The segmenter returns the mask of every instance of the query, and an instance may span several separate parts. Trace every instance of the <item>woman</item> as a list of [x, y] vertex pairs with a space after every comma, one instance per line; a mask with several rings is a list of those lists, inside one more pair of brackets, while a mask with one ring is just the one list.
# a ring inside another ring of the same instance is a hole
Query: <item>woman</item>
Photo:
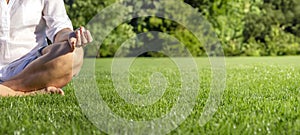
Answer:
[[[0, 17], [1, 17], [0, 30], [0, 96], [17, 96], [30, 95], [38, 93], [53, 93], [64, 94], [61, 88], [70, 82], [73, 76], [79, 73], [83, 60], [83, 47], [93, 41], [89, 31], [82, 27], [74, 31], [71, 22], [66, 13], [63, 0], [1, 0]], [[49, 45], [47, 43], [47, 38], [52, 41], [53, 44]]]

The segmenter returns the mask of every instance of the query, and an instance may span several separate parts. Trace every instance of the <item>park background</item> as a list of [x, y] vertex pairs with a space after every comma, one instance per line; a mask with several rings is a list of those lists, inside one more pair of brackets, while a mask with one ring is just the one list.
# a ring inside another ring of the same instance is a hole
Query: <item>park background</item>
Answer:
[[[300, 0], [181, 0], [199, 11], [211, 24], [221, 43], [226, 56], [275, 56], [300, 55], [300, 5]], [[118, 26], [103, 42], [100, 50], [97, 55], [99, 57], [112, 57], [123, 42], [134, 35], [145, 32], [152, 31], [157, 31], [165, 33], [175, 37], [187, 47], [193, 56], [206, 56], [205, 49], [202, 43], [198, 41], [192, 33], [183, 26], [170, 20], [153, 16], [154, 17], [142, 17], [133, 19]], [[89, 21], [106, 7], [117, 1], [114, 0], [65, 0], [66, 8], [75, 28], [82, 26], [89, 25]], [[133, 8], [155, 8], [156, 3], [160, 0], [144, 0], [134, 4], [135, 0], [129, 0], [123, 3], [129, 7], [135, 5]], [[164, 55], [157, 53], [149, 52], [140, 56], [153, 57], [159, 57]], [[129, 52], [142, 47], [143, 43], [133, 44], [129, 48]], [[86, 51], [87, 56], [94, 55], [95, 52]], [[132, 16], [134, 14], [126, 12], [123, 16]], [[176, 14], [182, 18], [189, 15]], [[104, 29], [98, 29], [100, 32]], [[98, 31], [93, 30], [95, 34]]]
[[[212, 117], [205, 125], [200, 126], [199, 122], [211, 91], [213, 73], [211, 63], [206, 56], [205, 47], [194, 36], [191, 32], [175, 22], [161, 18], [152, 17], [138, 18], [125, 22], [114, 29], [104, 41], [100, 49], [85, 49], [87, 55], [97, 55], [100, 59], [85, 59], [84, 67], [79, 75], [84, 77], [75, 77], [73, 81], [64, 88], [65, 96], [55, 95], [40, 95], [25, 97], [0, 98], [0, 134], [50, 134], [54, 135], [69, 134], [108, 134], [100, 128], [109, 124], [118, 134], [125, 134], [122, 127], [118, 127], [109, 121], [89, 116], [82, 107], [88, 107], [92, 104], [82, 104], [80, 98], [91, 100], [93, 96], [83, 97], [79, 92], [95, 95], [100, 94], [106, 104], [113, 112], [110, 116], [119, 116], [128, 121], [146, 121], [160, 118], [169, 113], [176, 103], [185, 103], [178, 100], [180, 94], [183, 81], [176, 64], [169, 57], [161, 58], [162, 54], [151, 52], [145, 53], [130, 66], [128, 77], [134, 92], [145, 94], [152, 92], [150, 81], [154, 73], [161, 73], [168, 82], [168, 86], [163, 95], [156, 103], [148, 106], [139, 106], [126, 102], [119, 94], [114, 86], [113, 75], [125, 76], [122, 74], [112, 73], [112, 64], [113, 58], [103, 58], [107, 57], [113, 57], [120, 45], [129, 38], [137, 34], [149, 31], [159, 31], [172, 35], [185, 44], [193, 56], [205, 56], [193, 58], [198, 67], [199, 82], [200, 86], [195, 105], [189, 116], [181, 123], [176, 124], [177, 128], [173, 130], [168, 134], [264, 134], [300, 134], [300, 69], [299, 56], [287, 56], [300, 54], [299, 40], [300, 0], [184, 0], [187, 4], [191, 5], [209, 21], [220, 41], [226, 56], [226, 86], [218, 107]], [[66, 8], [75, 28], [82, 25], [88, 27], [94, 34], [95, 41], [87, 47], [100, 45], [97, 34], [108, 29], [97, 29], [98, 25], [102, 28], [106, 22], [92, 24], [88, 22], [106, 7], [114, 3], [114, 0], [65, 0]], [[148, 7], [154, 7], [158, 1], [154, 0], [140, 0], [135, 8]], [[92, 81], [79, 81], [76, 79], [95, 79], [99, 90], [91, 93], [94, 85], [88, 86]], [[128, 52], [141, 48], [143, 44], [134, 44], [128, 48]], [[131, 16], [130, 12], [121, 12], [117, 10], [111, 14], [121, 14]], [[239, 57], [241, 56], [269, 56], [267, 57]], [[177, 14], [182, 18], [189, 15]], [[102, 114], [103, 110], [91, 110], [98, 112]], [[137, 4], [127, 2], [128, 6]], [[185, 65], [186, 69], [190, 69], [190, 65]], [[96, 122], [105, 122], [99, 126]], [[88, 73], [96, 73], [89, 77]], [[177, 112], [177, 116], [181, 118], [181, 114]], [[159, 126], [166, 129], [165, 124]], [[188, 82], [196, 81], [189, 78]], [[95, 63], [86, 63], [90, 60]], [[151, 39], [151, 32], [148, 38]], [[137, 0], [127, 0], [132, 2]]]

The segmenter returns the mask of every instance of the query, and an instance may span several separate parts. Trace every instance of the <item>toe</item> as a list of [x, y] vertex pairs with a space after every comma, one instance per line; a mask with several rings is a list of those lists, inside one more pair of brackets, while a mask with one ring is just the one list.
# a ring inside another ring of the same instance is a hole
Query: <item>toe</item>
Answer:
[[47, 93], [52, 94], [57, 94], [64, 95], [64, 91], [60, 88], [52, 87], [47, 87], [46, 90]]

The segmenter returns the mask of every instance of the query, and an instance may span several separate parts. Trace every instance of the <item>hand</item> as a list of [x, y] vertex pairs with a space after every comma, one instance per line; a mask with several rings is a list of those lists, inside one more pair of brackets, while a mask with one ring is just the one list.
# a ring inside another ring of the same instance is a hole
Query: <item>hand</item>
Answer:
[[89, 43], [93, 41], [93, 39], [89, 30], [87, 30], [83, 27], [81, 25], [81, 27], [77, 29], [73, 32], [69, 34], [69, 38], [68, 41], [72, 48], [73, 49], [75, 49], [75, 47], [84, 47]]

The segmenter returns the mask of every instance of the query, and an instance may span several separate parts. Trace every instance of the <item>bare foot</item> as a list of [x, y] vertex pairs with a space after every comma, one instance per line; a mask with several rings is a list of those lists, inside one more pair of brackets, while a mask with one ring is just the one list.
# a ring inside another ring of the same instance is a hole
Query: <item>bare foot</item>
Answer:
[[40, 90], [29, 92], [24, 92], [25, 96], [29, 95], [33, 95], [46, 94], [55, 94], [64, 95], [64, 91], [60, 88], [52, 87], [48, 87]]
[[28, 92], [14, 91], [16, 90], [10, 89], [10, 88], [0, 84], [0, 97], [8, 97], [23, 96], [27, 96], [43, 94], [57, 94], [64, 95], [64, 93], [62, 89], [60, 88], [52, 87], [48, 87], [40, 90]]

